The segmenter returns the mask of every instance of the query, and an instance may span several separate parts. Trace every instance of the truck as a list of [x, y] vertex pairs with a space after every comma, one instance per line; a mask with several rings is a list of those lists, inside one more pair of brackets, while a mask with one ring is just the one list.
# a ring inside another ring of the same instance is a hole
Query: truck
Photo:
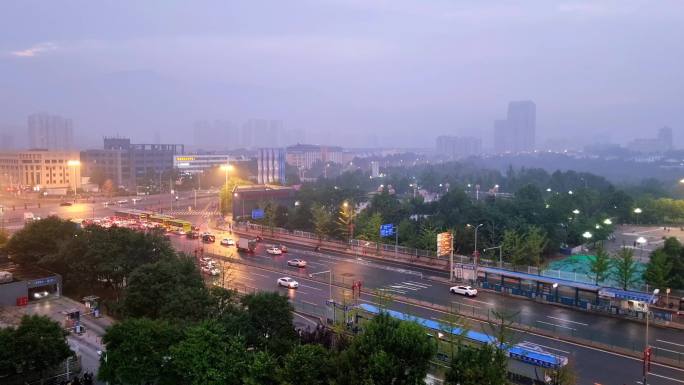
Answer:
[[237, 244], [237, 250], [246, 252], [253, 253], [256, 247], [256, 240], [243, 238], [239, 238]]

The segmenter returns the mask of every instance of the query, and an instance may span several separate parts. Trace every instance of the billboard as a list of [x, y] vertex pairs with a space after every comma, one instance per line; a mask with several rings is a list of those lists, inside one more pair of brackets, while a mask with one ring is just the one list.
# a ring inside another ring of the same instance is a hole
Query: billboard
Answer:
[[453, 241], [453, 236], [451, 232], [442, 232], [437, 235], [437, 256], [443, 256], [450, 255], [452, 251]]
[[380, 228], [380, 237], [390, 237], [395, 235], [395, 229], [393, 224], [382, 224]]
[[262, 209], [253, 209], [251, 215], [252, 219], [263, 219], [264, 217], [264, 210]]

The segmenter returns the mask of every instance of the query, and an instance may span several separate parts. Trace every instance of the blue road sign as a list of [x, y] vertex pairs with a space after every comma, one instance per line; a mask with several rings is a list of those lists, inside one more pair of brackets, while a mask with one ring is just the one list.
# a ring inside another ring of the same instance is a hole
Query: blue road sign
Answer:
[[252, 219], [260, 219], [264, 218], [264, 210], [262, 209], [253, 209], [251, 215]]
[[389, 237], [394, 235], [395, 233], [395, 229], [393, 224], [382, 224], [380, 228], [380, 236], [383, 237]]

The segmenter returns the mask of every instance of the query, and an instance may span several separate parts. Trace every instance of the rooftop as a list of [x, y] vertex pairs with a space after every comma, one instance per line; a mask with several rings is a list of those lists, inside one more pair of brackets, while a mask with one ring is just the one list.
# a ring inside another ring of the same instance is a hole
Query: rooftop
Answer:
[[57, 274], [41, 268], [34, 266], [23, 266], [10, 261], [2, 261], [0, 264], [0, 271], [6, 271], [12, 273], [13, 277], [13, 282], [18, 281], [22, 281], [39, 279], [49, 277], [56, 276]]

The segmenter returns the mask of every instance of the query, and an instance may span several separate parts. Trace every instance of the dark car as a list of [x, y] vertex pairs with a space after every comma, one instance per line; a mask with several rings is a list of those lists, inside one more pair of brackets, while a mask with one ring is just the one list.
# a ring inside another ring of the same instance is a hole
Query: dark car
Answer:
[[186, 233], [186, 237], [190, 239], [195, 239], [199, 238], [199, 233], [195, 231], [190, 231]]
[[61, 201], [60, 206], [72, 206], [72, 203], [70, 202], [62, 202]]
[[214, 243], [215, 241], [215, 236], [210, 234], [204, 234], [202, 237], [202, 241], [206, 243]]

